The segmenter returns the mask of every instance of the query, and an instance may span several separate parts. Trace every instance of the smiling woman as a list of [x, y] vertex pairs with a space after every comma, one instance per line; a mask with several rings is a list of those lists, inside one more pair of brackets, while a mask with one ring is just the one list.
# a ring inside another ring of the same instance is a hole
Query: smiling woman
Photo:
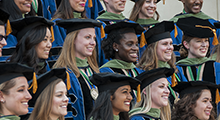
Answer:
[[20, 120], [19, 116], [22, 115], [27, 114], [28, 112], [28, 101], [32, 98], [28, 91], [29, 84], [28, 86], [27, 80], [31, 80], [33, 77], [33, 69], [23, 65], [16, 63], [4, 63], [6, 64], [1, 64], [0, 67], [1, 67], [0, 74], [1, 81], [0, 82], [0, 102], [1, 100], [0, 107], [0, 111], [1, 115], [0, 120], [6, 120], [4, 119], [11, 120]]
[[49, 56], [49, 52], [52, 46], [53, 38], [50, 31], [51, 26], [54, 23], [42, 17], [26, 17], [28, 18], [19, 19], [15, 21], [11, 22], [11, 27], [15, 30], [12, 34], [16, 36], [18, 43], [16, 47], [16, 51], [11, 55], [10, 62], [17, 62], [28, 65], [28, 66], [33, 67], [37, 75], [41, 74], [49, 70], [49, 68], [46, 62], [46, 60]]

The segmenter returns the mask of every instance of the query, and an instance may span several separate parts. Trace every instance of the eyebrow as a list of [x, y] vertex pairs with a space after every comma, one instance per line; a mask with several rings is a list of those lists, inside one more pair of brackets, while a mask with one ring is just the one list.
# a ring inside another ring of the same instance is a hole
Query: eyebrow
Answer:
[[17, 89], [21, 88], [25, 88], [25, 85], [20, 85], [22, 86], [17, 87]]
[[129, 90], [126, 88], [124, 88], [120, 91]]

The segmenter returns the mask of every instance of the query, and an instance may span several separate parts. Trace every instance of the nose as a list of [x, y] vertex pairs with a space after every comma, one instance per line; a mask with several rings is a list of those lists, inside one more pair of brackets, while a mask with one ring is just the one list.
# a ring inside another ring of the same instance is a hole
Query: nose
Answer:
[[132, 50], [138, 51], [139, 49], [139, 48], [137, 45], [133, 45]]
[[96, 45], [96, 39], [94, 38], [93, 37], [90, 41], [91, 46], [92, 45]]
[[154, 2], [154, 0], [152, 0], [150, 4], [150, 7], [155, 7], [156, 5]]
[[129, 93], [127, 97], [128, 100], [132, 100], [133, 99], [130, 93]]
[[126, 0], [121, 0], [121, 2], [126, 2]]
[[47, 42], [47, 47], [50, 48], [52, 47], [52, 43], [49, 39]]
[[64, 102], [68, 102], [69, 100], [69, 99], [65, 94], [64, 96], [63, 102], [64, 100]]
[[5, 39], [4, 37], [0, 42], [0, 43], [2, 46], [6, 46], [7, 44], [6, 40]]
[[212, 109], [213, 107], [211, 102], [209, 102], [207, 108]]
[[33, 98], [32, 97], [29, 92], [30, 91], [26, 91], [26, 95], [25, 98], [29, 100]]
[[204, 46], [204, 47], [208, 45], [209, 45], [209, 43], [205, 41], [202, 42], [202, 46]]
[[167, 94], [170, 94], [170, 91], [168, 87], [165, 87], [165, 91], [163, 91]]

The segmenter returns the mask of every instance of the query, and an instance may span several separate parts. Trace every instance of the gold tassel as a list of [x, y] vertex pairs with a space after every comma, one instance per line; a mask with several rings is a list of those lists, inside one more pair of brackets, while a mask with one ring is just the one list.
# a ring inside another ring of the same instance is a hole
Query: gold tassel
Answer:
[[218, 45], [219, 43], [217, 38], [216, 31], [214, 28], [213, 30], [212, 30], [214, 35], [212, 45]]
[[140, 42], [140, 46], [141, 48], [145, 46], [147, 44], [144, 33], [142, 32], [141, 36], [140, 40], [141, 38]]
[[175, 73], [173, 73], [171, 83], [172, 81], [172, 83], [171, 87], [175, 87], [177, 85], [176, 76], [175, 78]]
[[137, 87], [137, 102], [140, 102], [141, 101], [140, 88], [140, 83]]
[[220, 90], [216, 89], [216, 98], [215, 102], [217, 105], [220, 101], [219, 91]]
[[101, 38], [104, 38], [105, 36], [105, 32], [103, 26], [101, 24]]
[[93, 7], [93, 5], [92, 0], [88, 0], [88, 6], [89, 8]]
[[165, 0], [163, 0], [163, 4], [165, 4]]
[[53, 26], [51, 26], [51, 31], [52, 41], [53, 43], [55, 39], [54, 36]]
[[36, 73], [34, 71], [33, 76], [33, 82], [32, 80], [33, 88], [33, 93], [35, 94], [37, 90], [38, 86], [37, 84]]
[[174, 25], [174, 31], [175, 35], [174, 33], [175, 38], [176, 38], [178, 34], [176, 25]]
[[71, 88], [70, 77], [68, 72], [66, 70], [67, 78], [66, 76], [67, 80], [67, 89], [69, 90]]
[[7, 20], [6, 31], [6, 36], [8, 36], [12, 31], [12, 30], [9, 20]]

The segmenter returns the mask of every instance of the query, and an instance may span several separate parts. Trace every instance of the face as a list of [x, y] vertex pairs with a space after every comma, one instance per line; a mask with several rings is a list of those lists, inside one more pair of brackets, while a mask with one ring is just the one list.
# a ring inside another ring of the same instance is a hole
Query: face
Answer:
[[56, 119], [61, 116], [65, 116], [67, 114], [67, 110], [68, 100], [69, 100], [66, 95], [67, 95], [67, 92], [65, 83], [62, 81], [58, 83], [55, 87], [54, 92], [52, 105], [52, 109], [50, 114], [50, 118], [56, 118]]
[[139, 14], [139, 18], [145, 19], [152, 18], [153, 18], [154, 15], [156, 10], [157, 6], [156, 4], [157, 0], [146, 0], [143, 5]]
[[37, 45], [36, 45], [35, 49], [37, 53], [38, 58], [43, 59], [48, 59], [49, 55], [49, 52], [52, 46], [52, 38], [50, 30], [47, 28], [46, 36], [45, 37], [43, 41], [42, 41]]
[[115, 58], [116, 59], [122, 60], [128, 62], [135, 62], [137, 60], [139, 48], [138, 45], [138, 41], [137, 37], [135, 33], [125, 33], [123, 38], [120, 40], [120, 44], [113, 43], [115, 44], [113, 46], [115, 50], [118, 49], [118, 51], [116, 51]]
[[211, 93], [210, 90], [205, 89], [204, 91], [203, 89], [201, 96], [199, 98], [196, 102], [196, 107], [194, 108], [195, 116], [200, 120], [208, 120], [210, 117], [211, 111], [213, 107], [211, 103], [212, 101]]
[[130, 85], [124, 85], [126, 86], [122, 86], [118, 88], [115, 92], [113, 96], [111, 96], [111, 101], [113, 109], [113, 113], [114, 115], [118, 115], [121, 112], [128, 112], [130, 109], [130, 103], [132, 99], [132, 97], [130, 93], [131, 91]]
[[79, 12], [83, 12], [85, 9], [85, 4], [87, 0], [69, 0], [69, 2], [73, 10]]
[[96, 40], [95, 42], [96, 38], [95, 29], [93, 28], [83, 28], [85, 29], [81, 29], [78, 34], [75, 40], [75, 44], [74, 42], [75, 48], [75, 53], [76, 57], [80, 58], [81, 59], [85, 59], [87, 57], [91, 56], [93, 51], [94, 50], [96, 45]]
[[[0, 37], [0, 58], [2, 55], [2, 50], [3, 46], [7, 45], [7, 43], [5, 39], [6, 38], [2, 38], [2, 41]], [[5, 36], [5, 27], [2, 25], [0, 25], [0, 36], [3, 35], [1, 36]]]
[[164, 107], [168, 105], [168, 97], [170, 92], [168, 88], [168, 82], [166, 78], [161, 78], [151, 84], [151, 88], [150, 86], [151, 92], [151, 96], [152, 104], [151, 108], [156, 108], [161, 109], [159, 108]]
[[31, 4], [33, 0], [14, 0], [15, 4], [17, 5], [21, 12], [21, 13], [26, 14], [26, 13], [31, 11]]
[[209, 46], [209, 42], [208, 38], [193, 38], [188, 44], [185, 40], [183, 43], [186, 48], [187, 48], [188, 52], [188, 58], [200, 58], [205, 57], [208, 51]]
[[173, 42], [171, 38], [167, 38], [159, 41], [158, 42], [156, 50], [157, 56], [160, 61], [166, 62], [170, 60], [171, 58], [171, 56], [173, 52], [174, 47], [173, 46]]
[[26, 78], [22, 76], [23, 77], [18, 77], [12, 80], [15, 80], [15, 86], [10, 89], [9, 90], [9, 94], [7, 95], [2, 93], [2, 98], [0, 99], [5, 101], [4, 102], [2, 105], [3, 107], [3, 111], [4, 115], [17, 115], [15, 116], [23, 115], [28, 113], [28, 101], [32, 98], [28, 91], [28, 86], [29, 88]]
[[185, 11], [188, 13], [191, 13], [195, 14], [200, 12], [203, 4], [203, 0], [180, 0], [183, 2]]
[[126, 0], [103, 0], [107, 3], [105, 4], [106, 6], [106, 10], [109, 12], [117, 14], [121, 14], [121, 11], [122, 13], [125, 9], [125, 6]]

